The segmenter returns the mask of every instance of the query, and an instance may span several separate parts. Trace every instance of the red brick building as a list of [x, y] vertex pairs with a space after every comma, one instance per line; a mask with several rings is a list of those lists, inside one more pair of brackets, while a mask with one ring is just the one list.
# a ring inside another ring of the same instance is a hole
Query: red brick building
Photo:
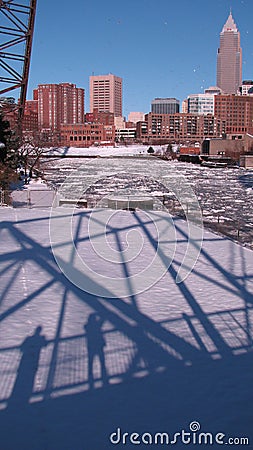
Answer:
[[23, 134], [28, 134], [26, 133], [38, 131], [38, 113], [33, 111], [25, 111], [22, 124], [22, 128]]
[[98, 111], [98, 109], [94, 109], [92, 113], [86, 113], [85, 116], [85, 122], [100, 123], [106, 125], [114, 125], [114, 117], [115, 117], [113, 113], [109, 112]]
[[204, 115], [188, 114], [184, 113], [168, 114], [158, 114], [150, 113], [145, 116], [145, 122], [141, 122], [137, 124], [137, 139], [152, 143], [165, 143], [169, 141], [181, 143], [189, 143], [197, 141], [201, 141], [206, 138], [220, 137], [224, 131], [225, 124], [219, 119], [210, 114]]
[[54, 132], [60, 130], [62, 124], [78, 124], [84, 122], [84, 89], [80, 88], [77, 88], [75, 84], [67, 83], [63, 83], [59, 84], [41, 84], [34, 92], [34, 100], [38, 97], [38, 124], [40, 130], [47, 129]]
[[115, 140], [115, 130], [114, 126], [109, 125], [105, 125], [98, 123], [83, 123], [85, 124], [63, 125], [61, 127], [61, 132], [60, 141], [61, 145], [67, 146], [80, 147], [86, 147], [104, 145], [113, 145]]
[[32, 112], [39, 114], [38, 113], [38, 101], [33, 99], [34, 100], [26, 100], [25, 105], [25, 113], [33, 111]]
[[27, 100], [25, 104], [25, 107], [23, 121], [22, 126], [23, 134], [28, 134], [31, 132], [37, 132], [38, 130], [38, 101], [36, 100]]
[[215, 98], [214, 115], [219, 119], [226, 122], [226, 126], [225, 131], [227, 134], [238, 135], [243, 135], [247, 133], [253, 134], [253, 96], [239, 95], [216, 95]]

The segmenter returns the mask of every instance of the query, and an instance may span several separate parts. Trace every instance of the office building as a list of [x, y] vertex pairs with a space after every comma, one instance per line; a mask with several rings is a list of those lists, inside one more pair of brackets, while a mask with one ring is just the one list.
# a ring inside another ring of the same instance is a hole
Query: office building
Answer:
[[243, 135], [247, 133], [252, 134], [253, 132], [253, 96], [239, 95], [216, 95], [215, 98], [215, 106], [214, 113], [217, 118], [221, 120], [226, 122], [226, 133], [231, 134], [235, 137], [238, 135]]
[[172, 114], [179, 113], [180, 105], [180, 101], [175, 98], [155, 98], [151, 103], [151, 112], [155, 114]]
[[242, 83], [242, 51], [240, 45], [240, 34], [235, 23], [231, 12], [220, 34], [220, 46], [218, 50], [217, 61], [217, 86], [221, 89], [224, 94], [236, 94]]
[[91, 114], [96, 108], [100, 112], [110, 112], [117, 116], [122, 116], [122, 79], [112, 74], [107, 74], [109, 75], [90, 76], [90, 110]]

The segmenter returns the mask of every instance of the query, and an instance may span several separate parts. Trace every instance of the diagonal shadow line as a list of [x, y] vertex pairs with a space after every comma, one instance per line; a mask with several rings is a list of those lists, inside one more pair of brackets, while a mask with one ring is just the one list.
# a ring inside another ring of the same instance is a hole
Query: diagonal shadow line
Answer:
[[[250, 294], [242, 284], [238, 283], [234, 277], [232, 277], [230, 273], [226, 270], [212, 257], [205, 251], [202, 246], [201, 253], [207, 261], [211, 263], [211, 265], [217, 269], [224, 277], [231, 284], [236, 288], [241, 299], [243, 295], [243, 298], [246, 302], [253, 303], [253, 298], [252, 294]], [[187, 237], [186, 233], [176, 225], [175, 226], [177, 230], [177, 231], [185, 237]], [[197, 244], [191, 243], [195, 246]]]
[[0, 304], [3, 303], [4, 299], [8, 292], [15, 280], [19, 272], [22, 268], [23, 267], [17, 267], [17, 268], [12, 275], [10, 279], [9, 279], [7, 284], [1, 294]]
[[[118, 314], [108, 312], [108, 308], [105, 308], [97, 298], [86, 293], [85, 294], [85, 301], [83, 298], [83, 292], [66, 279], [61, 272], [59, 272], [43, 259], [33, 256], [37, 254], [46, 256], [45, 249], [22, 232], [16, 229], [13, 229], [13, 233], [15, 233], [17, 240], [23, 240], [31, 245], [33, 244], [34, 250], [26, 250], [27, 256], [38, 264], [55, 278], [33, 293], [26, 299], [4, 313], [0, 318], [1, 321], [23, 306], [57, 281], [61, 282], [63, 285], [68, 286], [71, 291], [75, 293], [80, 300], [84, 301], [92, 308], [98, 310], [103, 317], [118, 327], [119, 321], [122, 330], [128, 337], [134, 341], [136, 340], [136, 335], [132, 327], [125, 321], [119, 318]], [[131, 307], [130, 310], [123, 301], [116, 300], [117, 304], [118, 309], [125, 309], [125, 313], [134, 320], [142, 323], [142, 326], [146, 327], [149, 332], [152, 328], [152, 333], [159, 339], [170, 345], [175, 346], [175, 350], [179, 353], [185, 355], [185, 358], [189, 358], [189, 354], [194, 359], [199, 359], [201, 353], [195, 347], [180, 338], [167, 330], [163, 328], [146, 316], [140, 313], [137, 314], [136, 308]], [[107, 293], [109, 299], [111, 294], [109, 290]], [[85, 276], [83, 273], [80, 273], [81, 278]], [[169, 354], [165, 352], [167, 359]], [[138, 343], [142, 346], [142, 341]], [[47, 255], [52, 259], [51, 258], [51, 254]], [[111, 317], [108, 319], [108, 315]]]
[[[5, 268], [0, 271], [0, 275], [2, 276], [7, 272], [13, 267], [19, 263], [17, 261], [13, 261], [15, 262], [12, 262], [5, 267]], [[5, 257], [6, 257], [6, 254], [3, 254], [5, 255], [1, 255], [4, 256], [3, 260], [0, 254], [0, 260], [5, 261], [6, 261]], [[20, 252], [15, 252], [15, 254], [17, 254]]]
[[[228, 319], [223, 317], [225, 316], [221, 315], [219, 317], [221, 321], [225, 325], [227, 329], [229, 329], [234, 338], [235, 335], [234, 332], [234, 324], [231, 324], [231, 322], [227, 320]], [[236, 339], [240, 342], [241, 346], [245, 345], [243, 339], [242, 339], [240, 334], [239, 333], [236, 337]], [[230, 316], [236, 323], [236, 321], [232, 314], [230, 314]], [[244, 330], [244, 332], [248, 338], [247, 331]], [[241, 326], [240, 328], [242, 329]]]
[[209, 353], [207, 349], [205, 344], [197, 332], [197, 331], [195, 328], [190, 316], [184, 313], [182, 315], [186, 322], [191, 332], [198, 344], [200, 349], [205, 353]]
[[[15, 225], [21, 225], [27, 223], [40, 222], [44, 221], [48, 221], [48, 213], [47, 211], [45, 217], [39, 217], [26, 219], [18, 220], [15, 223]], [[56, 217], [62, 218], [69, 217], [69, 214], [64, 213]], [[10, 225], [13, 223], [8, 221], [4, 221], [1, 223], [5, 225], [6, 224]], [[85, 215], [83, 214], [88, 214], [88, 210], [87, 212], [84, 212], [76, 213], [76, 215], [80, 214]]]
[[240, 246], [239, 251], [240, 249], [241, 261], [241, 267], [243, 272], [243, 276], [242, 280], [244, 281], [245, 284], [247, 281], [247, 268], [244, 255], [243, 252], [243, 247]]
[[[73, 239], [73, 247], [71, 253], [70, 259], [72, 263], [74, 262], [75, 254], [77, 247], [78, 249], [79, 240], [79, 236], [81, 229], [81, 225], [83, 221], [83, 216], [79, 214], [78, 221], [75, 233], [75, 237]], [[73, 218], [72, 219], [73, 221]]]
[[137, 308], [137, 305], [133, 289], [130, 279], [130, 273], [129, 273], [127, 265], [124, 259], [124, 250], [121, 243], [118, 232], [116, 232], [115, 235], [116, 242], [118, 247], [119, 254], [121, 255], [121, 260], [123, 269], [123, 273], [125, 277], [125, 280], [128, 286], [129, 290], [129, 298], [131, 298], [132, 303], [135, 308]]
[[[252, 327], [250, 314], [249, 307], [249, 302], [247, 301], [245, 301], [245, 318], [246, 326], [247, 330], [248, 340], [249, 345], [252, 345], [253, 341], [252, 331]], [[246, 280], [249, 281], [249, 277], [247, 277], [245, 259], [243, 255], [243, 251], [241, 247], [240, 249], [241, 257], [241, 263], [243, 271], [244, 277], [242, 280], [244, 282], [244, 286], [246, 290]]]
[[47, 290], [50, 286], [54, 284], [57, 281], [54, 279], [46, 283], [41, 287], [28, 296], [20, 302], [10, 308], [6, 311], [0, 315], [0, 322], [7, 318], [12, 314], [16, 312], [20, 309], [22, 308], [36, 297], [40, 295], [43, 291]]
[[[41, 260], [43, 255], [47, 260], [51, 260], [53, 262], [55, 261], [52, 253], [50, 250], [51, 246], [44, 247], [29, 237], [20, 230], [13, 225], [13, 223], [10, 223], [9, 226], [12, 237], [14, 237], [17, 242], [22, 248], [19, 252], [29, 253], [30, 252], [36, 250]], [[3, 255], [5, 260], [8, 255], [10, 260], [12, 256], [14, 257], [17, 252], [18, 251], [15, 252], [8, 253], [5, 255]], [[36, 261], [35, 257], [31, 258]], [[28, 248], [26, 245], [24, 244], [28, 244]], [[1, 255], [0, 258], [1, 260]]]
[[[203, 280], [215, 285], [223, 290], [225, 289], [227, 292], [235, 295], [241, 298], [238, 294], [238, 290], [223, 284], [219, 281], [204, 273], [202, 273], [194, 268], [191, 271], [195, 276]], [[175, 260], [173, 260], [173, 264], [177, 267], [180, 267], [181, 263], [179, 261]], [[187, 266], [184, 267], [188, 268]]]
[[51, 358], [51, 362], [49, 365], [49, 370], [45, 392], [45, 397], [47, 398], [50, 394], [50, 393], [53, 389], [53, 385], [57, 364], [57, 359], [60, 340], [61, 333], [67, 301], [68, 288], [65, 288], [65, 290], [63, 296], [61, 308], [56, 332], [54, 340], [53, 350]]
[[30, 250], [24, 249], [26, 250], [21, 249], [19, 249], [19, 250], [11, 252], [6, 253], [2, 255], [0, 255], [0, 262], [13, 261], [8, 267], [10, 267], [16, 265], [18, 259], [22, 259], [24, 256], [24, 252], [26, 251], [27, 253], [28, 254]]
[[[239, 320], [234, 316], [233, 311], [229, 311], [228, 313], [232, 319], [238, 326], [247, 336], [248, 340], [248, 345], [252, 345], [252, 336], [251, 329], [252, 327], [249, 328], [248, 323], [247, 317], [246, 320], [246, 328], [244, 328]], [[250, 313], [252, 308], [247, 308], [248, 315]]]
[[[186, 285], [183, 281], [177, 285], [178, 289], [180, 290], [183, 295], [185, 299], [191, 307], [193, 311], [199, 319], [203, 326], [206, 332], [211, 339], [219, 350], [223, 356], [231, 354], [231, 350], [227, 344], [224, 341], [214, 326], [210, 321], [200, 306], [197, 302], [192, 294]], [[143, 229], [153, 247], [156, 249], [156, 243], [148, 230], [143, 225]], [[177, 273], [175, 269], [172, 264], [168, 267], [168, 271], [174, 280], [176, 279]], [[161, 259], [166, 265], [166, 257], [160, 248], [158, 248], [158, 252]], [[136, 213], [136, 219], [140, 222], [140, 226], [142, 222], [140, 217]]]
[[[20, 250], [4, 254], [4, 255], [0, 256], [0, 262], [4, 262], [12, 260], [15, 261], [10, 265], [14, 265], [17, 264], [17, 259], [24, 260], [22, 259], [32, 260], [36, 263], [41, 265], [42, 266], [43, 264], [47, 265], [47, 271], [50, 273], [49, 267], [52, 271], [53, 270], [53, 266], [55, 266], [55, 262], [53, 256], [48, 251], [48, 258], [45, 252], [45, 248], [41, 246], [41, 255], [38, 256], [33, 254], [33, 249], [31, 248], [24, 247], [24, 250], [20, 249]], [[59, 269], [58, 275], [62, 274]]]

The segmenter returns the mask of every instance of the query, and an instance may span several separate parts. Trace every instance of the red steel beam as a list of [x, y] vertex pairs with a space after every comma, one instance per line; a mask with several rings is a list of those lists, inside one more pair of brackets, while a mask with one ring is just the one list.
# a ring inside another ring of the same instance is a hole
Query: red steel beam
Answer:
[[[18, 110], [18, 129], [21, 133], [26, 98], [29, 74], [31, 55], [37, 0], [30, 0], [30, 6], [25, 5], [25, 0], [22, 3], [16, 3], [12, 0], [5, 1], [0, 0], [0, 14], [2, 13], [7, 26], [0, 26], [0, 34], [5, 38], [4, 42], [0, 45], [0, 66], [6, 75], [0, 77], [0, 95], [11, 91], [20, 88], [20, 94]], [[15, 46], [23, 42], [25, 43], [25, 48], [22, 55], [20, 51], [15, 53]], [[22, 62], [19, 70], [14, 66], [16, 61]], [[10, 51], [13, 47], [13, 52]]]

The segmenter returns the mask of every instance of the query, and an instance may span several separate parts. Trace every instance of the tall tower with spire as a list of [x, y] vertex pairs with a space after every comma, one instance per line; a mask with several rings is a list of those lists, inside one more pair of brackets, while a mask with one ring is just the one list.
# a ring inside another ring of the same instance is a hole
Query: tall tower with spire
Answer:
[[235, 94], [242, 83], [242, 50], [240, 46], [240, 34], [232, 16], [231, 10], [229, 16], [220, 34], [220, 46], [218, 50], [217, 61], [217, 79], [216, 83], [219, 88], [221, 88], [224, 93], [231, 94]]

